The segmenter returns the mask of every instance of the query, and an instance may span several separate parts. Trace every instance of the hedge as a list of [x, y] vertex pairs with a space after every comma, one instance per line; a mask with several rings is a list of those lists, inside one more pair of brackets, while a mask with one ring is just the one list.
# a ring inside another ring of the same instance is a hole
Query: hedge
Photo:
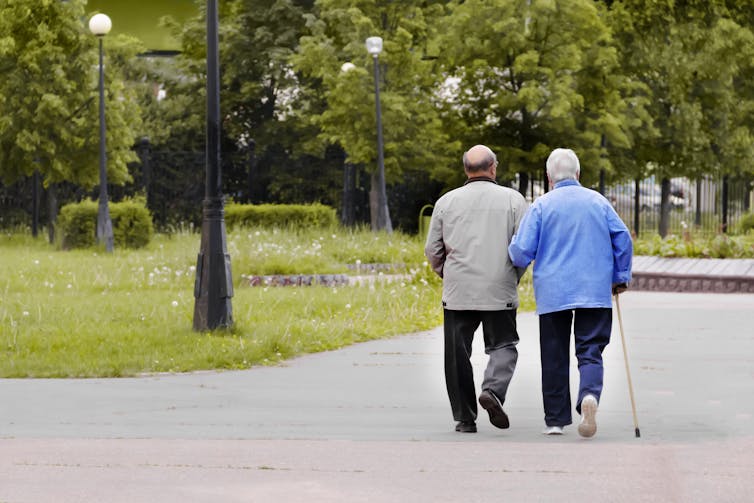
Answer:
[[328, 227], [337, 224], [336, 210], [323, 204], [316, 203], [307, 205], [285, 204], [265, 204], [257, 205], [230, 203], [225, 208], [225, 220], [227, 228], [238, 227], [291, 228]]
[[[154, 231], [151, 215], [142, 197], [109, 204], [109, 209], [113, 227], [114, 243], [115, 247], [134, 248], [140, 248], [145, 246], [151, 241]], [[65, 249], [90, 247], [96, 245], [96, 229], [98, 209], [98, 203], [92, 200], [85, 200], [81, 202], [66, 205], [61, 209], [58, 221], [61, 238], [61, 246]]]

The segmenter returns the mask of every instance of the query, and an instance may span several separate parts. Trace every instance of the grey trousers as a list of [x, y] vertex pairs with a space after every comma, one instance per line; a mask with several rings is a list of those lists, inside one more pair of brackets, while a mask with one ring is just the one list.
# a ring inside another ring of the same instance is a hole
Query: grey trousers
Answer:
[[446, 385], [454, 420], [459, 421], [474, 421], [477, 416], [477, 396], [470, 359], [474, 332], [482, 323], [485, 346], [485, 353], [490, 356], [484, 374], [482, 389], [492, 391], [503, 404], [516, 365], [518, 353], [516, 347], [519, 340], [516, 328], [516, 310], [484, 311], [455, 311], [445, 309], [444, 314], [445, 370]]

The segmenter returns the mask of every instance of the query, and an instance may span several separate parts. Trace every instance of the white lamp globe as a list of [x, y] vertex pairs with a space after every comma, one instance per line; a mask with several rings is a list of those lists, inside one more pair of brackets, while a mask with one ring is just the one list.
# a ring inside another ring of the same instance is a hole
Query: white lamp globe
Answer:
[[366, 39], [366, 46], [368, 53], [375, 57], [379, 55], [382, 51], [383, 47], [383, 41], [381, 37], [378, 37], [370, 37]]
[[92, 33], [97, 36], [103, 36], [109, 33], [111, 29], [112, 25], [110, 18], [106, 15], [101, 13], [93, 16], [92, 17], [89, 22], [89, 28]]

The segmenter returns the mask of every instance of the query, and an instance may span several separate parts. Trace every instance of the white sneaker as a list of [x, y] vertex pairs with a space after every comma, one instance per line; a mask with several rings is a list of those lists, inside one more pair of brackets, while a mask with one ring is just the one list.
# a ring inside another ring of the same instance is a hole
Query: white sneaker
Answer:
[[581, 408], [581, 413], [582, 417], [581, 422], [578, 427], [578, 431], [581, 436], [586, 438], [594, 436], [597, 430], [596, 415], [598, 408], [598, 403], [596, 398], [592, 395], [587, 395], [582, 399]]
[[562, 435], [563, 433], [563, 427], [561, 426], [548, 426], [541, 432], [545, 435]]

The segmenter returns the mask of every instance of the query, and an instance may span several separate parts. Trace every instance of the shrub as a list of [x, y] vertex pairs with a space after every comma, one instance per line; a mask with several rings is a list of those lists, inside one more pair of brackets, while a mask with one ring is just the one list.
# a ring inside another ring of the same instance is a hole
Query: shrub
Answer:
[[754, 228], [754, 213], [750, 213], [743, 215], [740, 219], [738, 223], [738, 232], [741, 234], [746, 234]]
[[152, 238], [154, 231], [152, 218], [143, 198], [128, 199], [119, 203], [115, 203], [110, 206], [113, 225], [114, 241], [116, 246], [131, 248], [142, 248], [149, 244]]
[[[109, 207], [113, 227], [114, 243], [115, 247], [140, 248], [145, 246], [151, 241], [153, 234], [153, 225], [151, 215], [146, 207], [143, 198], [125, 200], [119, 203], [110, 203]], [[61, 209], [58, 221], [61, 235], [61, 247], [66, 249], [90, 247], [96, 245], [96, 229], [98, 209], [98, 204], [90, 199], [66, 205]]]
[[754, 245], [748, 236], [736, 236], [718, 235], [711, 238], [704, 238], [684, 239], [676, 235], [670, 235], [664, 239], [656, 235], [649, 239], [639, 239], [634, 241], [634, 254], [666, 257], [701, 258], [754, 258]]
[[85, 200], [78, 203], [74, 203], [68, 204], [62, 207], [58, 218], [58, 225], [61, 237], [61, 245], [63, 249], [82, 248], [93, 246], [96, 241], [97, 203], [91, 200]]
[[305, 229], [313, 227], [329, 227], [338, 223], [335, 209], [318, 203], [307, 205], [285, 204], [268, 204], [254, 205], [229, 203], [225, 209], [225, 218], [226, 226], [230, 228], [237, 227], [288, 228], [297, 229]]

